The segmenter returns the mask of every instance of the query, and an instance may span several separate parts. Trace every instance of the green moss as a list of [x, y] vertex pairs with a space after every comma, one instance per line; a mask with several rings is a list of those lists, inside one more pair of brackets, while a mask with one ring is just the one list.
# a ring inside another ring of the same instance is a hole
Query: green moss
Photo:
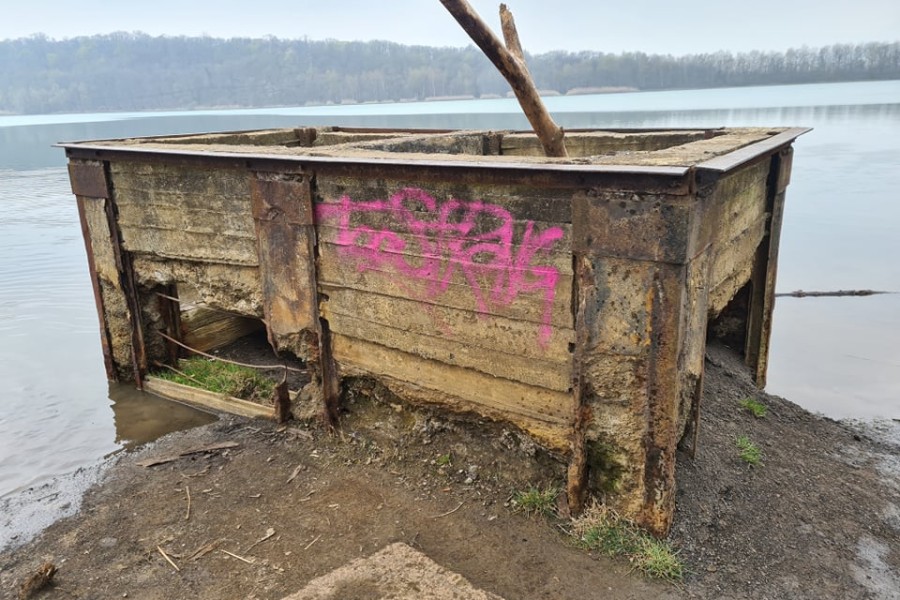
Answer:
[[605, 493], [614, 493], [618, 490], [625, 467], [619, 457], [619, 453], [615, 446], [603, 440], [596, 440], [588, 443], [588, 462], [594, 488]]
[[273, 396], [276, 383], [255, 369], [199, 357], [193, 357], [179, 361], [179, 373], [167, 370], [156, 374], [161, 378], [181, 384], [260, 403], [269, 403]]

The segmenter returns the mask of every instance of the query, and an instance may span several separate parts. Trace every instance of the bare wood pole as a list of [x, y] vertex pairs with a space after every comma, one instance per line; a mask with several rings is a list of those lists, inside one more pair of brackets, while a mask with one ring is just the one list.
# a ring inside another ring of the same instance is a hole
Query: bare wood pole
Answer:
[[475, 43], [491, 61], [509, 83], [531, 125], [538, 137], [543, 147], [545, 155], [549, 157], [568, 157], [564, 140], [564, 132], [552, 119], [538, 93], [524, 59], [524, 55], [512, 15], [505, 4], [500, 5], [501, 24], [506, 46], [501, 42], [466, 0], [440, 0], [443, 5]]

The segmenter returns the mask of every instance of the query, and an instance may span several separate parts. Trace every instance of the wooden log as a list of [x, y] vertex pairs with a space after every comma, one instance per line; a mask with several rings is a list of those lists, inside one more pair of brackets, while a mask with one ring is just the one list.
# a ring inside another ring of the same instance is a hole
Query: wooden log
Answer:
[[568, 157], [563, 131], [553, 120], [542, 101], [526, 65], [512, 14], [504, 4], [499, 5], [503, 32], [506, 42], [506, 48], [466, 0], [440, 0], [444, 6], [491, 61], [509, 83], [513, 90], [525, 114], [542, 144], [546, 157]]

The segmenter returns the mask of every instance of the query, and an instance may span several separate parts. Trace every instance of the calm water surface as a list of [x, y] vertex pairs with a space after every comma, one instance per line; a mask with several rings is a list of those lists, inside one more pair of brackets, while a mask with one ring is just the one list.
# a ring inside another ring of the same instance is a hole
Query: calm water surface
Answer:
[[[322, 125], [453, 128], [528, 128], [513, 99], [448, 102], [221, 111], [0, 117], [0, 378], [4, 383], [0, 405], [0, 499], [9, 499], [91, 464], [131, 443], [146, 441], [163, 432], [207, 421], [209, 416], [120, 387], [109, 388], [104, 376], [95, 311], [74, 200], [69, 191], [63, 151], [50, 146], [57, 141], [287, 126]], [[783, 229], [778, 284], [779, 291], [867, 288], [900, 292], [900, 81], [893, 81], [548, 98], [547, 104], [565, 127], [688, 127], [797, 125], [816, 128], [798, 140]], [[776, 305], [768, 389], [813, 410], [837, 418], [900, 418], [900, 294], [866, 298], [780, 299]], [[0, 547], [5, 524], [0, 518]]]

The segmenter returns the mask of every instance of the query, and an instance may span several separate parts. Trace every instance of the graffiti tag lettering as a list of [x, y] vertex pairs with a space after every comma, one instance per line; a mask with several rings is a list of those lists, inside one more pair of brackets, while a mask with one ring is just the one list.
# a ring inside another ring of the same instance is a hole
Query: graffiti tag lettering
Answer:
[[[559, 273], [557, 267], [539, 262], [564, 235], [562, 228], [552, 227], [536, 231], [533, 221], [525, 221], [523, 230], [517, 234], [515, 220], [508, 210], [500, 206], [479, 201], [448, 200], [440, 203], [425, 191], [417, 188], [403, 188], [386, 200], [355, 201], [344, 195], [338, 203], [316, 205], [317, 220], [335, 222], [338, 230], [336, 241], [342, 256], [353, 258], [360, 271], [391, 269], [399, 275], [425, 283], [426, 294], [432, 299], [447, 292], [458, 271], [473, 295], [478, 313], [489, 313], [492, 306], [509, 306], [522, 294], [541, 293], [543, 305], [538, 340], [545, 347], [552, 333], [551, 318]], [[380, 226], [359, 223], [379, 222]]]

